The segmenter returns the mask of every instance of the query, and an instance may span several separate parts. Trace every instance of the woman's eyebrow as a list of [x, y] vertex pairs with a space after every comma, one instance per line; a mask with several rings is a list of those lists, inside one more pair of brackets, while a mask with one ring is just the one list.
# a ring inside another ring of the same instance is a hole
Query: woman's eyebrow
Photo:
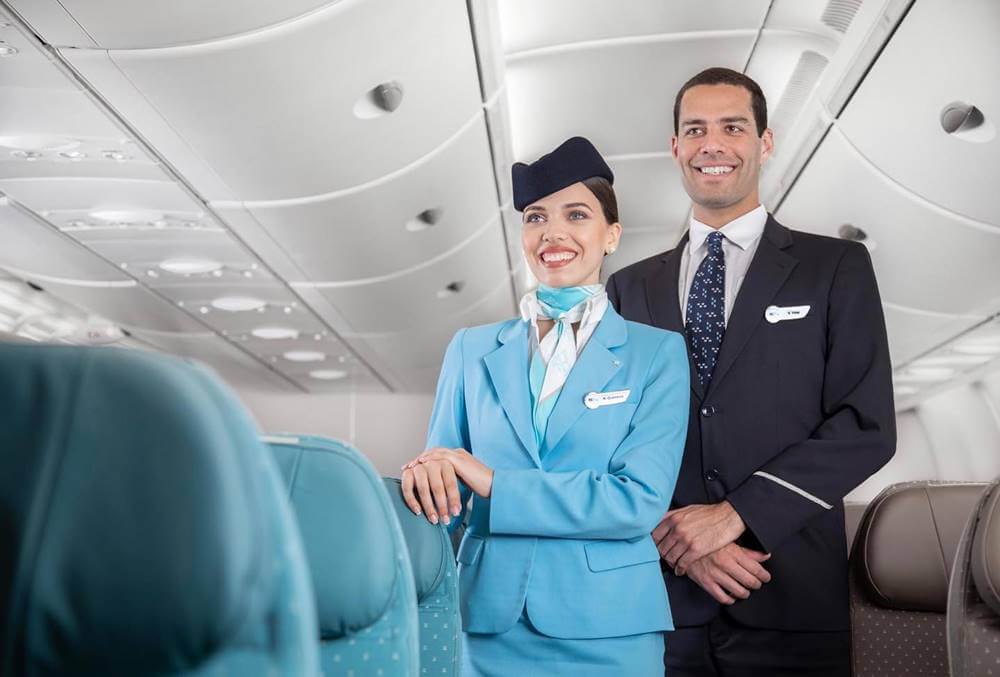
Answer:
[[592, 210], [591, 206], [586, 203], [580, 202], [576, 202], [572, 203], [568, 203], [561, 206], [565, 209], [576, 207], [585, 207]]

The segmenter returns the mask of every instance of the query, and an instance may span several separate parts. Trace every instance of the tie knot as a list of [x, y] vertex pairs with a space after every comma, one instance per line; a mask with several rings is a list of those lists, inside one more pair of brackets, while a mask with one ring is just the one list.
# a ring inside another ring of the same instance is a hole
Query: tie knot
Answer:
[[709, 253], [716, 255], [720, 254], [722, 251], [722, 243], [724, 236], [720, 231], [714, 231], [708, 235], [707, 241]]

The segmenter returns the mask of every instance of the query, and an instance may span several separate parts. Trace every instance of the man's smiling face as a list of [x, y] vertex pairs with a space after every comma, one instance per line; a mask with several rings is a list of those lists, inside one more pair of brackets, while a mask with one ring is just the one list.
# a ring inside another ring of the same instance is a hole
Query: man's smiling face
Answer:
[[713, 213], [730, 213], [737, 216], [759, 205], [758, 185], [761, 166], [773, 148], [771, 130], [758, 135], [751, 105], [751, 93], [745, 88], [728, 84], [696, 85], [686, 91], [681, 100], [677, 135], [672, 140], [672, 153], [681, 170], [683, 185], [694, 203], [695, 219], [710, 222], [700, 217]]

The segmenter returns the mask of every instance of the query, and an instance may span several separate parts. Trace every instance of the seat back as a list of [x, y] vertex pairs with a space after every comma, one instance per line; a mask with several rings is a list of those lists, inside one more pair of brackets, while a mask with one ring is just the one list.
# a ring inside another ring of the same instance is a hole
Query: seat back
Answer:
[[107, 675], [318, 674], [313, 599], [301, 544], [272, 458], [258, 440], [252, 422], [234, 397], [207, 370], [166, 356], [122, 349], [0, 344], [0, 600], [0, 675], [97, 674]]
[[456, 560], [448, 532], [443, 525], [431, 525], [424, 516], [415, 515], [402, 500], [400, 481], [394, 478], [384, 478], [384, 482], [401, 524], [409, 553], [415, 582], [419, 627], [421, 667], [427, 669], [426, 674], [457, 676], [460, 670], [461, 624]]
[[870, 503], [860, 523], [851, 556], [851, 598], [854, 677], [872, 677], [890, 674], [904, 674], [910, 676], [948, 676], [945, 614], [948, 595], [948, 582], [964, 524], [986, 485], [975, 483], [910, 482], [889, 486]]
[[948, 650], [952, 675], [975, 677], [1000, 674], [1000, 481], [992, 484], [982, 497], [977, 508], [970, 517], [959, 546], [958, 559], [951, 579], [948, 614]]
[[387, 677], [418, 674], [419, 661], [416, 598], [409, 556], [398, 519], [381, 479], [360, 452], [343, 443], [322, 437], [279, 434], [265, 437], [281, 470], [300, 529], [316, 595], [321, 666], [326, 675], [383, 675]]

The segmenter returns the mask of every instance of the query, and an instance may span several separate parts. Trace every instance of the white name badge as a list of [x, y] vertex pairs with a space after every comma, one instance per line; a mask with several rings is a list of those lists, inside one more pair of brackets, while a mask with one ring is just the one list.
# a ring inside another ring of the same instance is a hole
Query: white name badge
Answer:
[[797, 320], [806, 317], [811, 307], [810, 305], [782, 307], [771, 305], [765, 311], [765, 319], [772, 324], [787, 320]]
[[602, 393], [594, 392], [588, 393], [584, 398], [584, 403], [587, 408], [594, 409], [605, 406], [618, 404], [626, 401], [631, 391], [629, 390], [622, 390], [618, 391], [611, 391]]

